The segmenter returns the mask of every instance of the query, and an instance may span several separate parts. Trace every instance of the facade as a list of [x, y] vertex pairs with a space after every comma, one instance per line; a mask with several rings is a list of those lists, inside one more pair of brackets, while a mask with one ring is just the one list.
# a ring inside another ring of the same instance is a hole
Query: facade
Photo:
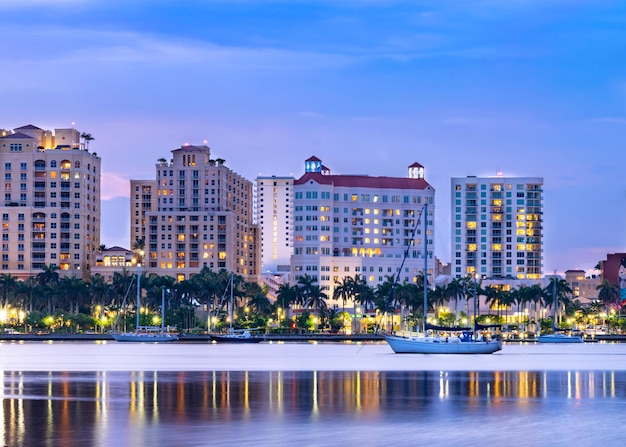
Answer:
[[172, 151], [171, 162], [161, 158], [156, 165], [156, 181], [131, 180], [131, 234], [137, 239], [144, 236], [145, 248], [144, 264], [148, 273], [174, 277], [178, 282], [187, 279], [205, 267], [216, 271], [222, 269], [241, 275], [248, 281], [259, 282], [260, 256], [260, 246], [257, 227], [252, 223], [252, 183], [228, 168], [222, 159], [211, 160], [209, 147], [186, 145]]
[[259, 176], [256, 180], [256, 220], [261, 231], [261, 245], [262, 267], [263, 273], [288, 273], [290, 268], [290, 259], [293, 252], [293, 210], [294, 188], [294, 178], [290, 176], [285, 177], [271, 176]]
[[94, 263], [95, 253], [100, 243], [100, 205], [101, 161], [97, 154], [90, 152], [81, 140], [81, 133], [74, 128], [67, 129], [43, 130], [30, 124], [10, 131], [0, 129], [0, 169], [4, 184], [4, 200], [0, 201], [2, 220], [1, 272], [24, 279], [36, 275], [48, 264], [58, 267], [60, 276], [87, 278]]
[[[434, 227], [433, 223], [435, 190], [425, 180], [423, 167], [416, 163], [409, 167], [407, 177], [374, 177], [362, 175], [332, 175], [317, 157], [312, 157], [305, 161], [305, 174], [294, 182], [295, 195], [294, 204], [294, 252], [291, 263], [291, 282], [295, 283], [305, 274], [314, 278], [327, 295], [329, 306], [341, 306], [340, 301], [332, 299], [336, 282], [358, 275], [373, 287], [398, 274], [407, 247], [412, 246], [408, 252], [408, 256], [400, 274], [400, 282], [412, 282], [423, 273], [426, 266], [428, 280], [432, 284], [434, 280]], [[422, 212], [428, 203], [428, 234], [424, 236]], [[424, 256], [424, 237], [428, 238], [427, 257]]]
[[602, 274], [602, 280], [606, 279], [610, 283], [615, 285], [619, 285], [620, 268], [622, 265], [626, 265], [626, 253], [614, 253], [606, 255], [606, 260], [600, 261]]
[[480, 177], [471, 176], [463, 178], [451, 178], [452, 254], [452, 276], [459, 277], [478, 275], [482, 278], [495, 279], [539, 279], [543, 277], [543, 196], [543, 179], [535, 177], [520, 178], [512, 177]]
[[580, 300], [581, 304], [586, 305], [593, 301], [598, 299], [598, 286], [602, 283], [600, 275], [595, 275], [587, 276], [585, 270], [567, 270], [565, 273], [565, 280], [569, 285], [572, 290], [573, 299], [577, 299]]
[[146, 212], [156, 211], [157, 205], [157, 185], [156, 180], [131, 180], [131, 187], [130, 202], [131, 210], [130, 240], [132, 245], [139, 240], [143, 240], [145, 246], [146, 236]]
[[137, 257], [135, 253], [122, 247], [114, 246], [101, 251], [97, 251], [95, 255], [95, 264], [92, 268], [92, 275], [101, 275], [106, 282], [111, 282], [113, 279], [114, 273], [121, 273], [125, 270], [130, 271], [134, 274], [137, 267]]

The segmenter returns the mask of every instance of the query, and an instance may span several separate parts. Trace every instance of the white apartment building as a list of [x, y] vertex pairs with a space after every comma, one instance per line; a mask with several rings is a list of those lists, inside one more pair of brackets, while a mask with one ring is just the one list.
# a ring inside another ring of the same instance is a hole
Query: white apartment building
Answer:
[[256, 220], [261, 231], [261, 245], [262, 267], [263, 273], [289, 273], [291, 256], [293, 252], [293, 218], [294, 176], [259, 176], [256, 180]]
[[1, 272], [25, 279], [41, 272], [44, 266], [51, 265], [58, 267], [60, 276], [87, 278], [95, 261], [94, 256], [100, 242], [100, 205], [101, 161], [97, 154], [89, 151], [78, 130], [71, 128], [67, 129], [43, 130], [31, 124], [11, 130], [0, 129], [0, 174], [4, 180], [4, 200], [0, 201], [0, 211], [2, 222]]
[[479, 275], [483, 279], [539, 279], [543, 277], [543, 179], [536, 177], [469, 177], [451, 179], [452, 253], [452, 276], [459, 277]]
[[188, 279], [205, 267], [216, 271], [222, 269], [241, 275], [248, 281], [259, 282], [260, 248], [257, 228], [252, 221], [252, 183], [228, 168], [223, 159], [211, 159], [209, 146], [185, 145], [173, 150], [170, 162], [163, 158], [155, 165], [156, 180], [131, 180], [131, 238], [131, 247], [138, 238], [145, 237], [144, 264], [148, 273], [172, 276], [178, 281]]
[[[359, 274], [372, 288], [386, 281], [389, 276], [395, 278], [400, 269], [406, 249], [410, 247], [406, 261], [400, 273], [400, 282], [413, 282], [423, 271], [427, 263], [427, 277], [430, 284], [434, 284], [434, 233], [435, 189], [425, 181], [424, 167], [416, 163], [408, 167], [408, 177], [375, 177], [364, 175], [332, 175], [317, 157], [312, 157], [305, 161], [305, 174], [294, 182], [295, 193], [294, 208], [294, 252], [291, 263], [292, 283], [296, 283], [300, 277], [306, 274], [315, 278], [327, 295], [329, 306], [342, 306], [341, 301], [332, 299], [336, 281]], [[421, 213], [428, 203], [427, 235], [424, 235]], [[424, 255], [425, 236], [428, 241], [426, 258]]]

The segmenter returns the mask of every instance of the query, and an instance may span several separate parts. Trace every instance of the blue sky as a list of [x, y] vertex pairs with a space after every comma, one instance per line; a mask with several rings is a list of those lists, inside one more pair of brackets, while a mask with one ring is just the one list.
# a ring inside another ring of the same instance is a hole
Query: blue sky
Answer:
[[198, 144], [206, 140], [214, 154], [251, 181], [258, 175], [302, 175], [304, 159], [316, 154], [335, 173], [405, 176], [407, 166], [416, 160], [426, 167], [426, 178], [437, 190], [436, 255], [450, 261], [450, 178], [477, 175], [539, 176], [544, 178], [544, 273], [576, 268], [591, 269], [606, 253], [626, 250], [626, 137], [626, 2], [603, 0], [474, 0], [418, 1], [370, 0], [357, 1], [183, 0], [1, 0], [0, 5], [0, 128], [12, 128], [29, 123], [48, 129], [71, 126], [95, 136], [89, 147], [103, 158], [102, 243], [129, 246], [129, 178], [155, 178], [154, 163], [184, 143]]

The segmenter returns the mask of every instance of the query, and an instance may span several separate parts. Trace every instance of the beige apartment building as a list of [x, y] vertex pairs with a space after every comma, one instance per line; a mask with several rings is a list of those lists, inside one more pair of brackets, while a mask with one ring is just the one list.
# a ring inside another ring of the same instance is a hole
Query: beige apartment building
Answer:
[[44, 130], [32, 125], [27, 125], [11, 130], [0, 129], [0, 168], [2, 172], [4, 197], [0, 204], [2, 219], [2, 240], [0, 270], [5, 274], [10, 274], [23, 279], [36, 275], [47, 265], [57, 266], [61, 276], [88, 277], [94, 262], [95, 252], [100, 243], [100, 205], [101, 161], [95, 152], [90, 152], [87, 146], [91, 136], [85, 137], [75, 128]]
[[258, 282], [260, 271], [260, 243], [258, 231], [252, 220], [253, 184], [227, 167], [224, 159], [212, 159], [208, 145], [185, 145], [172, 151], [170, 162], [163, 158], [155, 164], [156, 180], [131, 180], [131, 248], [137, 240], [143, 239], [145, 245], [144, 262], [147, 273], [172, 276], [178, 281], [188, 279], [205, 267], [215, 271], [223, 269], [242, 275], [246, 280]]
[[565, 271], [565, 280], [569, 285], [572, 290], [573, 299], [579, 299], [582, 305], [587, 305], [593, 301], [598, 299], [598, 288], [602, 283], [601, 275], [592, 275], [588, 276], [584, 270], [574, 269]]

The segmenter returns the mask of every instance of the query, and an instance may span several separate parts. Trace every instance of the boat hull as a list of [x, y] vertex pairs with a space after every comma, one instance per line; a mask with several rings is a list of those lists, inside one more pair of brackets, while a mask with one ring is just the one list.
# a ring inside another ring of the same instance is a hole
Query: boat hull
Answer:
[[582, 337], [574, 335], [558, 334], [548, 334], [544, 335], [540, 335], [537, 339], [538, 343], [584, 343]]
[[386, 336], [385, 339], [394, 352], [398, 354], [490, 354], [502, 350], [502, 344], [500, 340], [479, 341], [462, 341], [457, 338], [451, 338], [447, 339], [438, 337], [410, 337]]
[[123, 342], [170, 342], [179, 340], [177, 335], [171, 334], [157, 334], [129, 333], [112, 333], [111, 335], [116, 341]]
[[248, 336], [248, 337], [241, 335], [236, 334], [232, 335], [225, 334], [227, 335], [211, 335], [211, 339], [219, 343], [259, 343], [264, 340], [262, 337]]

